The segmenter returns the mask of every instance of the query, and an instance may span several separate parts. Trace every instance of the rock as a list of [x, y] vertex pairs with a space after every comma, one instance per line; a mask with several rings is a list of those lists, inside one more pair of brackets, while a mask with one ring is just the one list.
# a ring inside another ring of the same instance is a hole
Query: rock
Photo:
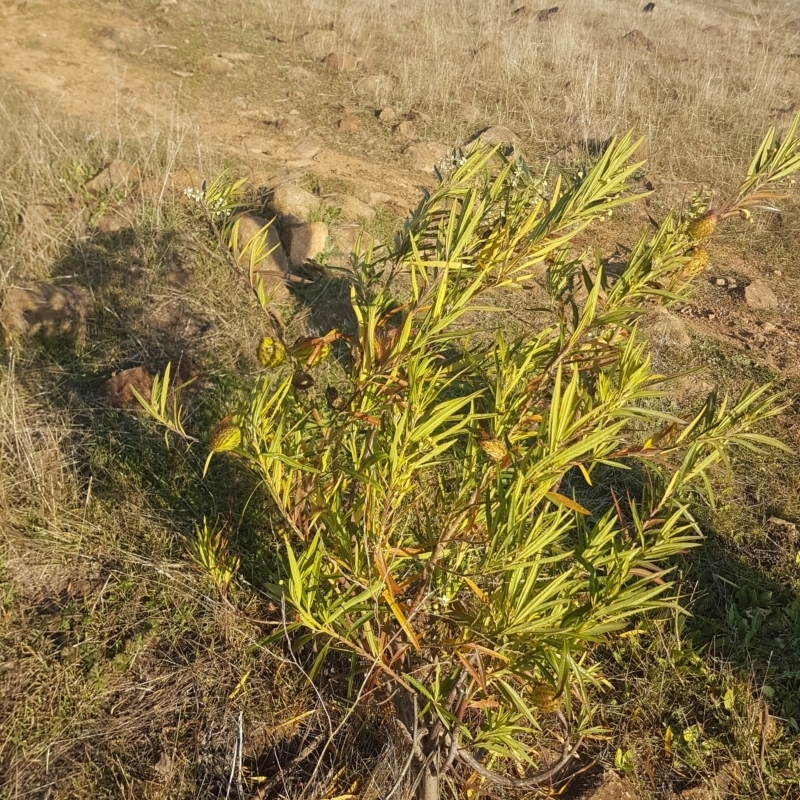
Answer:
[[355, 89], [358, 93], [366, 95], [373, 95], [378, 102], [387, 99], [391, 92], [393, 83], [391, 77], [387, 75], [379, 73], [362, 77], [355, 84]]
[[[163, 373], [167, 365], [146, 364], [116, 372], [98, 388], [96, 395], [99, 400], [110, 407], [118, 409], [141, 409], [141, 405], [133, 393], [133, 389], [146, 400], [150, 400], [154, 376]], [[186, 356], [175, 362], [171, 362], [171, 386], [181, 385], [198, 377], [200, 373]]]
[[385, 205], [394, 203], [392, 196], [382, 192], [371, 192], [369, 195], [369, 202], [371, 206]]
[[201, 64], [209, 71], [215, 74], [225, 75], [234, 70], [234, 63], [221, 54], [213, 54], [203, 58]]
[[328, 234], [328, 229], [326, 224], [322, 222], [310, 222], [288, 227], [284, 232], [284, 240], [287, 245], [291, 265], [298, 267], [313, 259], [326, 249]]
[[745, 302], [751, 308], [755, 310], [776, 310], [779, 306], [779, 302], [777, 297], [773, 291], [767, 284], [760, 280], [755, 280], [745, 288], [744, 293]]
[[18, 226], [18, 232], [23, 235], [28, 236], [38, 236], [44, 233], [48, 230], [55, 208], [54, 204], [44, 203], [30, 203], [25, 206], [20, 214]]
[[774, 334], [778, 330], [777, 326], [769, 322], [765, 322], [761, 325], [761, 329], [764, 334], [769, 335]]
[[393, 123], [397, 118], [397, 113], [394, 108], [387, 106], [379, 110], [377, 114], [378, 119], [383, 122], [388, 123]]
[[289, 296], [287, 284], [290, 278], [288, 261], [275, 226], [271, 224], [267, 227], [263, 253], [259, 259], [253, 248], [258, 245], [264, 228], [267, 224], [266, 220], [253, 214], [244, 214], [239, 217], [237, 251], [238, 261], [242, 269], [249, 270], [251, 258], [257, 258], [255, 271], [262, 280], [268, 297], [277, 302], [285, 302]]
[[654, 10], [655, 6], [655, 2], [647, 2], [644, 7], [643, 5], [642, 11], [645, 13], [650, 13]]
[[375, 214], [375, 210], [369, 205], [350, 195], [340, 193], [336, 193], [325, 197], [326, 204], [337, 207], [341, 210], [341, 219], [345, 222], [357, 222], [363, 220], [370, 220]]
[[86, 183], [84, 187], [89, 194], [98, 195], [105, 191], [112, 190], [118, 187], [138, 182], [139, 178], [138, 168], [122, 160], [114, 160], [94, 177]]
[[437, 142], [419, 142], [410, 145], [405, 148], [403, 152], [410, 164], [412, 168], [433, 175], [440, 162], [451, 154], [451, 149], [445, 145]]
[[131, 203], [121, 206], [109, 208], [95, 221], [95, 228], [99, 233], [109, 234], [131, 229], [133, 227], [136, 217], [136, 208]]
[[626, 34], [622, 39], [627, 43], [645, 49], [649, 51], [653, 49], [653, 44], [643, 32], [637, 29], [633, 29]]
[[86, 290], [76, 284], [54, 285], [41, 282], [28, 287], [12, 287], [7, 291], [0, 310], [0, 337], [6, 345], [21, 335], [38, 336], [46, 340], [66, 339], [74, 341], [84, 334], [87, 319], [92, 308], [92, 297]]
[[639, 800], [639, 795], [629, 782], [615, 773], [607, 773], [601, 786], [592, 794], [587, 797], [587, 800]]
[[360, 126], [360, 122], [357, 116], [349, 115], [340, 119], [337, 124], [337, 127], [340, 132], [349, 134], [357, 132]]
[[682, 350], [691, 345], [691, 339], [684, 323], [680, 318], [663, 308], [656, 308], [640, 318], [638, 325], [639, 330], [650, 342], [653, 347], [660, 349], [664, 347]]
[[358, 224], [349, 224], [339, 227], [333, 236], [333, 241], [339, 251], [345, 255], [344, 264], [349, 263], [349, 255], [354, 251], [356, 243], [361, 236], [360, 243], [362, 253], [366, 252], [374, 243], [373, 237]]
[[99, 31], [100, 43], [105, 49], [113, 51], [125, 51], [131, 53], [140, 53], [151, 44], [151, 36], [146, 30], [133, 26], [118, 28], [103, 28]]
[[408, 142], [416, 138], [416, 129], [411, 121], [405, 120], [396, 125], [392, 130], [392, 137], [397, 140], [404, 142]]
[[335, 51], [338, 44], [338, 36], [336, 32], [332, 30], [314, 29], [302, 36], [300, 41], [303, 47], [313, 56], [320, 59], [332, 52]]
[[491, 126], [475, 133], [466, 143], [473, 145], [478, 144], [487, 147], [491, 147], [500, 146], [506, 155], [510, 155], [514, 153], [520, 144], [520, 139], [515, 133], [505, 126], [499, 125]]
[[312, 159], [322, 151], [323, 145], [321, 141], [314, 138], [309, 138], [301, 140], [294, 148], [293, 151], [298, 158], [305, 159]]
[[432, 118], [426, 113], [415, 109], [411, 109], [407, 115], [407, 119], [411, 121], [426, 123], [426, 124], [431, 122]]
[[715, 800], [716, 794], [711, 788], [703, 786], [699, 786], [683, 790], [678, 797], [681, 800]]
[[559, 6], [554, 6], [549, 8], [543, 9], [537, 12], [535, 16], [536, 20], [541, 22], [545, 21], [549, 21], [559, 10]]
[[286, 184], [276, 188], [273, 192], [269, 205], [270, 210], [295, 222], [306, 221], [311, 214], [319, 210], [321, 205], [320, 198], [301, 188], [290, 184]]
[[141, 182], [140, 187], [143, 194], [152, 198], [157, 198], [165, 194], [184, 192], [189, 188], [200, 192], [203, 182], [202, 174], [196, 168], [185, 168], [174, 171], [163, 176], [148, 178]]
[[315, 75], [307, 69], [299, 66], [296, 66], [289, 69], [286, 74], [287, 79], [293, 82], [309, 83], [315, 80]]
[[357, 67], [357, 59], [353, 54], [345, 52], [331, 52], [322, 60], [323, 66], [328, 70], [340, 72], [353, 72]]

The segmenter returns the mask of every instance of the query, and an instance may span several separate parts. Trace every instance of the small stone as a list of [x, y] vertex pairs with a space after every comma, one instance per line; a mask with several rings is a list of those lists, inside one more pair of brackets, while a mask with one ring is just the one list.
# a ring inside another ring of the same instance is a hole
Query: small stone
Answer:
[[402, 151], [413, 169], [433, 175], [440, 162], [451, 154], [451, 149], [446, 145], [436, 142], [418, 142], [408, 146]]
[[336, 32], [332, 30], [314, 29], [302, 36], [300, 41], [305, 49], [313, 56], [317, 58], [322, 58], [336, 50], [338, 43], [338, 36]]
[[326, 204], [337, 207], [341, 210], [341, 219], [345, 222], [351, 223], [371, 219], [375, 214], [375, 210], [369, 205], [350, 195], [339, 193], [335, 193], [325, 197]]
[[375, 74], [362, 77], [355, 83], [355, 87], [356, 92], [366, 95], [371, 95], [379, 102], [388, 98], [391, 92], [393, 84], [391, 77], [384, 74]]
[[728, 284], [725, 278], [717, 278], [715, 279], [714, 280], [714, 284], [719, 287], [724, 287]]
[[278, 187], [273, 191], [269, 206], [272, 211], [285, 217], [298, 221], [305, 221], [313, 213], [319, 210], [321, 203], [320, 198], [301, 188], [290, 184], [286, 184]]
[[94, 177], [86, 183], [84, 187], [89, 194], [98, 195], [104, 191], [111, 190], [121, 186], [137, 182], [139, 178], [139, 173], [136, 167], [122, 160], [114, 160]]
[[357, 116], [348, 115], [339, 120], [337, 124], [338, 130], [343, 133], [355, 133], [360, 128], [360, 122]]
[[106, 234], [116, 233], [124, 230], [128, 230], [133, 227], [136, 216], [136, 208], [129, 204], [119, 207], [109, 208], [99, 217], [95, 223], [95, 227], [98, 232]]
[[305, 159], [312, 159], [322, 151], [323, 145], [321, 141], [313, 138], [309, 138], [301, 141], [294, 148], [294, 153], [298, 158]]
[[765, 322], [761, 325], [761, 329], [764, 334], [773, 334], [778, 330], [777, 326], [770, 322]]
[[733, 278], [727, 276], [724, 280], [728, 289], [732, 290], [737, 288], [737, 281]]
[[638, 326], [639, 330], [650, 342], [654, 347], [661, 348], [665, 346], [682, 350], [691, 346], [691, 339], [684, 323], [680, 318], [663, 308], [657, 308], [640, 318]]
[[[261, 279], [268, 297], [280, 303], [288, 299], [289, 264], [277, 231], [274, 225], [269, 225], [266, 232], [265, 253], [256, 263], [256, 271]], [[267, 220], [252, 214], [243, 214], [239, 219], [238, 239], [239, 261], [241, 267], [249, 270], [253, 246], [257, 244], [260, 233], [267, 224]]]
[[653, 49], [653, 44], [643, 32], [637, 29], [633, 29], [626, 34], [622, 40], [631, 45], [642, 48], [649, 51]]
[[371, 206], [385, 205], [393, 203], [393, 198], [389, 195], [385, 193], [381, 192], [371, 192], [369, 195], [369, 202]]
[[487, 147], [491, 147], [500, 146], [507, 155], [512, 154], [518, 147], [520, 143], [519, 137], [506, 126], [498, 125], [489, 127], [477, 132], [468, 140], [467, 144], [478, 144]]
[[62, 284], [57, 286], [41, 282], [25, 288], [13, 287], [7, 291], [0, 310], [0, 336], [6, 346], [21, 335], [38, 336], [46, 340], [66, 339], [74, 341], [84, 334], [87, 319], [92, 308], [92, 297], [86, 290], [76, 284]]
[[357, 67], [357, 59], [353, 54], [345, 52], [330, 52], [323, 60], [323, 64], [326, 69], [339, 72], [353, 72]]
[[744, 295], [746, 304], [751, 308], [755, 310], [776, 310], [779, 306], [779, 302], [777, 297], [773, 291], [767, 284], [760, 280], [754, 281], [745, 288]]
[[203, 66], [209, 71], [216, 74], [225, 75], [231, 72], [234, 68], [234, 64], [221, 54], [213, 54], [202, 59]]
[[411, 121], [406, 120], [401, 122], [394, 127], [392, 131], [392, 136], [393, 138], [403, 142], [407, 142], [416, 138], [416, 129]]
[[411, 121], [418, 121], [426, 124], [431, 122], [432, 118], [427, 113], [413, 109], [407, 113], [407, 119]]
[[48, 203], [31, 203], [26, 205], [20, 215], [18, 227], [19, 233], [28, 236], [37, 236], [46, 232], [50, 225], [55, 206]]
[[328, 235], [328, 229], [326, 224], [322, 222], [310, 222], [290, 227], [284, 231], [284, 239], [288, 245], [289, 259], [292, 266], [298, 267], [313, 259], [326, 249]]
[[773, 275], [777, 277], [779, 277], [783, 275], [782, 270], [778, 269], [774, 269], [773, 271]]
[[[355, 248], [356, 242], [360, 239], [361, 252], [366, 252], [374, 243], [372, 236], [361, 228], [359, 224], [348, 224], [339, 227], [335, 234], [332, 236], [335, 245], [341, 252], [347, 256], [353, 252]], [[348, 263], [349, 259], [345, 259], [343, 265]]]
[[379, 111], [377, 115], [379, 120], [386, 123], [393, 123], [397, 118], [397, 113], [394, 108], [387, 106]]
[[603, 784], [592, 794], [586, 800], [639, 800], [639, 795], [629, 782], [615, 773], [608, 773], [605, 777]]
[[315, 78], [314, 74], [305, 68], [298, 66], [296, 66], [289, 69], [286, 74], [287, 78], [291, 81], [305, 83], [312, 82]]

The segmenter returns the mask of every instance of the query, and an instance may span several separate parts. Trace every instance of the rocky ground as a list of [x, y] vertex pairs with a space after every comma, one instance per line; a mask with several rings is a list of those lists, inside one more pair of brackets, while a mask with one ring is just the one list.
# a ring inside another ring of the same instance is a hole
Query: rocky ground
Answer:
[[[35, 334], [52, 340], [81, 341], [93, 317], [108, 313], [108, 298], [121, 287], [102, 276], [92, 285], [89, 272], [48, 273], [46, 245], [54, 226], [72, 226], [83, 247], [115, 248], [140, 221], [143, 204], [159, 205], [166, 197], [191, 208], [193, 197], [225, 167], [242, 176], [258, 212], [243, 222], [242, 247], [266, 219], [277, 219], [270, 232], [272, 253], [257, 266], [266, 275], [278, 276], [271, 285], [286, 302], [299, 283], [314, 282], [323, 263], [329, 277], [345, 267], [357, 239], [364, 248], [390, 239], [455, 149], [477, 138], [514, 147], [540, 165], [552, 154], [567, 169], [591, 155], [590, 137], [543, 152], [531, 138], [476, 109], [464, 107], [457, 123], [438, 120], [435, 109], [404, 106], [393, 91], [399, 75], [337, 28], [298, 24], [290, 29], [250, 15], [246, 3], [210, 4], [170, 0], [134, 3], [31, 0], [0, 0], [0, 90], [22, 92], [43, 119], [48, 112], [82, 120], [85, 136], [145, 142], [132, 157], [123, 150], [74, 180], [67, 204], [46, 195], [18, 198], [14, 232], [22, 246], [40, 253], [26, 265], [3, 269], [1, 321], [6, 344]], [[643, 324], [656, 356], [669, 366], [696, 367], [699, 371], [675, 388], [681, 397], [708, 391], [732, 364], [742, 379], [766, 376], [794, 391], [800, 376], [800, 212], [795, 198], [773, 213], [724, 235], [713, 246], [711, 264], [691, 302], [673, 311], [655, 313]], [[117, 409], [136, 406], [132, 388], [145, 395], [165, 361], [179, 359], [178, 380], [200, 377], [208, 367], [194, 344], [222, 326], [212, 308], [202, 309], [185, 298], [203, 295], [203, 276], [189, 257], [176, 260], [147, 312], [150, 340], [137, 328], [137, 340], [106, 361], [88, 381], [101, 402]], [[655, 194], [607, 227], [604, 256], [613, 262], [669, 203], [686, 204], [694, 187], [667, 173], [642, 175], [641, 182]], [[310, 302], [299, 324], [320, 334], [340, 323], [347, 303], [324, 295]], [[722, 771], [698, 784], [658, 796], [698, 800], [727, 796], [731, 779]], [[603, 786], [595, 768], [593, 785], [581, 796], [595, 800], [640, 797], [628, 780], [610, 772]], [[518, 4], [502, 12], [517, 24], [546, 25], [559, 11]], [[632, 24], [621, 44], [649, 53], [659, 45]], [[144, 267], [130, 261], [122, 283], [145, 293]], [[791, 412], [782, 424], [784, 439], [800, 447], [800, 426]], [[795, 522], [775, 502], [774, 523], [796, 536]], [[172, 768], [168, 750], [153, 766], [153, 781]], [[477, 62], [493, 57], [491, 39], [472, 54]], [[82, 596], [99, 592], [95, 578], [89, 575]], [[148, 158], [162, 146], [167, 155]], [[126, 260], [136, 249], [124, 244]], [[26, 795], [18, 785], [12, 798]]]

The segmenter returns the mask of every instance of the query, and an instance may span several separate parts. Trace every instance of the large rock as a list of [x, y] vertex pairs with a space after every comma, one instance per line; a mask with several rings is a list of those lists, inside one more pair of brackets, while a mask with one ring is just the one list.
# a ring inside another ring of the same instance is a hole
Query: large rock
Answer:
[[[249, 272], [251, 260], [255, 260], [255, 271], [262, 281], [268, 297], [277, 302], [284, 302], [289, 298], [288, 285], [290, 279], [289, 264], [277, 231], [274, 225], [270, 224], [264, 219], [253, 214], [244, 214], [239, 217], [237, 250], [240, 267]], [[263, 243], [263, 251], [258, 253], [256, 249]], [[266, 242], [261, 238], [266, 234]]]
[[49, 341], [61, 339], [74, 340], [84, 335], [87, 319], [92, 307], [92, 297], [86, 290], [76, 284], [62, 284], [57, 286], [46, 283], [37, 283], [28, 287], [13, 287], [7, 291], [0, 310], [0, 337], [6, 345], [21, 335], [38, 336]]
[[314, 259], [325, 250], [328, 238], [328, 229], [326, 224], [322, 222], [310, 222], [292, 226], [285, 230], [283, 238], [286, 243], [289, 255], [289, 260], [292, 266], [299, 267]]
[[779, 306], [779, 302], [777, 297], [771, 288], [764, 282], [760, 280], [755, 280], [745, 288], [744, 293], [745, 300], [748, 306], [755, 310], [776, 310]]
[[451, 153], [451, 149], [446, 145], [436, 142], [419, 142], [410, 145], [404, 149], [403, 153], [414, 169], [431, 174], [434, 174], [441, 161], [449, 157]]
[[341, 212], [340, 216], [343, 221], [351, 223], [371, 219], [375, 214], [375, 210], [369, 205], [350, 195], [339, 193], [335, 193], [325, 197], [326, 204], [339, 208]]
[[139, 178], [139, 173], [137, 168], [129, 163], [122, 160], [113, 160], [110, 164], [85, 184], [84, 188], [91, 194], [97, 195], [103, 192], [112, 190], [121, 186], [126, 186], [138, 182]]
[[680, 318], [663, 308], [657, 308], [647, 313], [639, 320], [638, 329], [649, 341], [652, 346], [657, 349], [667, 348], [677, 350], [684, 350], [691, 345], [691, 339], [684, 323]]
[[319, 197], [297, 186], [290, 184], [285, 184], [278, 187], [273, 191], [269, 206], [270, 210], [288, 219], [289, 223], [306, 221], [311, 214], [316, 212], [320, 209], [321, 201]]
[[336, 32], [332, 30], [314, 29], [302, 36], [300, 40], [303, 47], [313, 56], [317, 58], [322, 58], [335, 51], [338, 45], [338, 37]]

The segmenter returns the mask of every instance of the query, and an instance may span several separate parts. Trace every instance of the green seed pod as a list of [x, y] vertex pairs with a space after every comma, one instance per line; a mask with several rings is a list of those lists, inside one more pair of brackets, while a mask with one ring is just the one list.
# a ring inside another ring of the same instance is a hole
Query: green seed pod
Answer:
[[688, 225], [687, 231], [688, 235], [694, 240], [699, 241], [710, 237], [715, 231], [719, 222], [719, 217], [717, 213], [713, 211], [709, 211]]
[[709, 252], [704, 248], [700, 247], [695, 249], [691, 252], [692, 259], [686, 264], [682, 273], [682, 277], [692, 277], [701, 273], [707, 269], [709, 261]]
[[210, 441], [210, 448], [213, 453], [217, 453], [229, 451], [236, 449], [241, 443], [242, 433], [241, 429], [230, 421], [230, 417], [221, 421], [214, 429], [211, 434]]
[[285, 349], [281, 342], [271, 337], [264, 337], [258, 346], [257, 355], [259, 361], [264, 367], [271, 368], [275, 368], [282, 364], [285, 359], [286, 353]]

